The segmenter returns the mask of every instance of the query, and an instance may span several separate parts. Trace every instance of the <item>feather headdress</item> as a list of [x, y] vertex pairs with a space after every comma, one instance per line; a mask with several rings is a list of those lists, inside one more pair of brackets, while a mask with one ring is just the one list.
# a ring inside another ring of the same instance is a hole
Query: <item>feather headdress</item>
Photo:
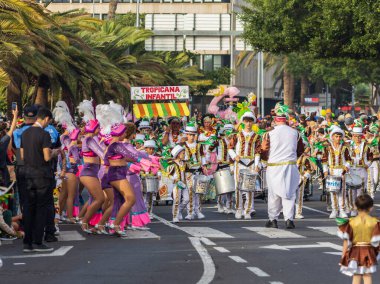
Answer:
[[71, 132], [76, 128], [74, 124], [73, 118], [71, 116], [68, 108], [66, 103], [62, 101], [58, 101], [53, 111], [54, 120], [60, 125], [61, 125], [65, 128], [70, 132]]
[[123, 121], [121, 121], [125, 123], [129, 121], [127, 119], [126, 117], [126, 113], [123, 107], [119, 104], [118, 104], [111, 100], [110, 102], [109, 100], [109, 105], [115, 110], [120, 113], [123, 118]]
[[83, 114], [83, 119], [86, 123], [91, 120], [94, 120], [95, 118], [95, 111], [93, 106], [92, 99], [90, 101], [88, 100], [83, 100], [79, 105], [77, 108], [79, 112]]
[[109, 104], [97, 105], [96, 110], [96, 116], [100, 124], [101, 130], [102, 128], [102, 133], [107, 134], [111, 134], [113, 127], [114, 127], [123, 123], [124, 121], [124, 117], [121, 112], [120, 109], [121, 106], [112, 102], [113, 104]]

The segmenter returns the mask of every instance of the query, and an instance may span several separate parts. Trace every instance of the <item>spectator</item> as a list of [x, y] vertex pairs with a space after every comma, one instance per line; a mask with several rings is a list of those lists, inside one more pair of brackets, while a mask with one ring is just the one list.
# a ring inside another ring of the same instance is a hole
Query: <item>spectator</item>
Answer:
[[52, 145], [50, 135], [43, 129], [49, 125], [52, 118], [52, 114], [50, 110], [42, 108], [38, 111], [36, 122], [23, 133], [21, 137], [21, 143], [20, 154], [24, 162], [26, 183], [26, 193], [24, 203], [23, 219], [25, 224], [24, 252], [44, 252], [54, 250], [42, 243], [49, 205], [52, 199], [53, 190], [52, 189], [52, 169], [49, 162], [59, 151], [51, 150]]
[[13, 117], [13, 119], [9, 130], [7, 133], [6, 130], [7, 124], [3, 122], [0, 123], [0, 175], [4, 186], [9, 186], [10, 180], [10, 178], [7, 166], [7, 150], [10, 144], [11, 138], [14, 130], [15, 130], [17, 122], [18, 110], [16, 106], [16, 109], [12, 111]]

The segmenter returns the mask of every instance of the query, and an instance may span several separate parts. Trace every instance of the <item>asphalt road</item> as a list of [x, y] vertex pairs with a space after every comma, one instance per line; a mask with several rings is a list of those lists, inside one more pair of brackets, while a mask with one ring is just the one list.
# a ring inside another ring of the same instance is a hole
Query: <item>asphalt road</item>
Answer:
[[[81, 232], [78, 225], [61, 225], [61, 241], [53, 244], [55, 251], [47, 254], [23, 254], [21, 240], [0, 245], [0, 254], [3, 259], [3, 266], [0, 270], [0, 283], [50, 283], [82, 283], [211, 283], [252, 283], [293, 284], [350, 283], [352, 279], [339, 273], [339, 262], [342, 242], [335, 236], [336, 225], [334, 220], [329, 220], [323, 203], [319, 201], [319, 195], [305, 203], [304, 220], [296, 221], [296, 230], [285, 230], [283, 221], [279, 221], [279, 230], [264, 228], [266, 217], [266, 204], [260, 200], [256, 201], [257, 215], [251, 220], [235, 220], [233, 215], [217, 214], [215, 204], [205, 204], [203, 212], [206, 216], [205, 220], [185, 221], [179, 224], [171, 224], [171, 206], [156, 206], [154, 211], [157, 216], [149, 226], [150, 232], [129, 231], [126, 239], [109, 236], [88, 235]], [[373, 283], [380, 283], [380, 275], [374, 274]], [[378, 215], [380, 207], [376, 207], [374, 213]]]

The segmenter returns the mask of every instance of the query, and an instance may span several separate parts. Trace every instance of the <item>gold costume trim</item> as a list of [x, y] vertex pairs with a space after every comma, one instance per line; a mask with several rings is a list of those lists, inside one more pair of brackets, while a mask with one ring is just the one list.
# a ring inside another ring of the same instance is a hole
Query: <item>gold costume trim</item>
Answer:
[[284, 161], [286, 162], [271, 163], [267, 163], [268, 168], [270, 166], [276, 166], [291, 165], [296, 165], [297, 162], [295, 161]]

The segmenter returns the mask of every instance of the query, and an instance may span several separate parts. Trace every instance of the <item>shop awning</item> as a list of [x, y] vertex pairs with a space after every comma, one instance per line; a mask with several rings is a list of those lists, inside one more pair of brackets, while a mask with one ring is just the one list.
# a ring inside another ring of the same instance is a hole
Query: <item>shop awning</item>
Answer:
[[190, 115], [189, 107], [188, 109], [187, 103], [183, 102], [173, 102], [169, 103], [162, 103], [140, 104], [133, 104], [133, 113], [137, 119], [145, 117], [164, 117], [179, 116], [179, 117], [186, 116]]

